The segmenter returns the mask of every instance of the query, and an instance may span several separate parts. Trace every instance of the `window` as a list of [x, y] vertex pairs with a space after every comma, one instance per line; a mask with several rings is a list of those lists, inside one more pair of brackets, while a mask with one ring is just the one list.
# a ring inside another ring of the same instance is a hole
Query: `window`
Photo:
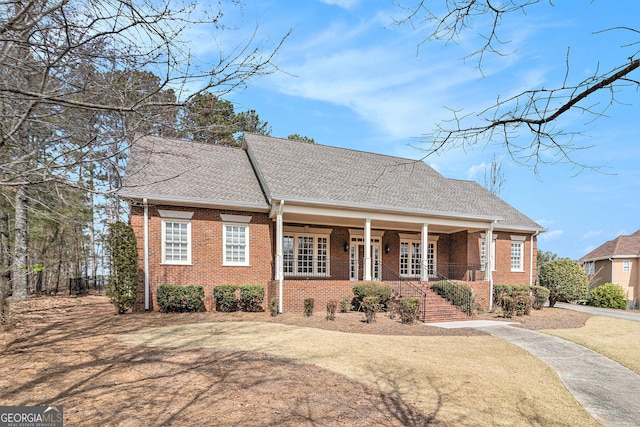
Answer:
[[168, 220], [162, 220], [163, 247], [162, 256], [162, 263], [171, 264], [191, 264], [191, 232], [190, 221]]
[[187, 265], [191, 264], [191, 222], [193, 212], [163, 210], [159, 209], [158, 212], [161, 218], [161, 264], [170, 264]]
[[[481, 242], [481, 259], [480, 264], [481, 262], [480, 269], [481, 271], [485, 271], [487, 262], [486, 255], [487, 255], [486, 250], [486, 237], [484, 233], [480, 236], [482, 237]], [[496, 242], [496, 237], [497, 236], [493, 235], [493, 240], [491, 244], [491, 259], [493, 260], [492, 271], [496, 271], [496, 246], [495, 248]]]
[[511, 244], [511, 271], [524, 271], [523, 266], [523, 250], [524, 242], [512, 241]]
[[[404, 276], [415, 277], [421, 277], [422, 261], [422, 246], [420, 242], [408, 240], [405, 241], [401, 240], [400, 247], [400, 274]], [[436, 276], [436, 246], [435, 242], [428, 242], [426, 257], [427, 265], [427, 274], [430, 276]]]
[[329, 261], [329, 236], [332, 229], [311, 229], [308, 227], [285, 227], [283, 239], [283, 271], [286, 275], [293, 276], [297, 275], [304, 276], [324, 276], [329, 275], [330, 270]]
[[250, 266], [249, 247], [249, 233], [251, 216], [246, 216], [226, 214], [221, 214], [221, 218], [223, 222], [222, 233], [223, 259], [222, 266]]
[[628, 273], [630, 272], [630, 260], [623, 260], [623, 272]]
[[595, 263], [593, 262], [588, 262], [583, 265], [584, 270], [587, 275], [591, 275], [595, 274]]

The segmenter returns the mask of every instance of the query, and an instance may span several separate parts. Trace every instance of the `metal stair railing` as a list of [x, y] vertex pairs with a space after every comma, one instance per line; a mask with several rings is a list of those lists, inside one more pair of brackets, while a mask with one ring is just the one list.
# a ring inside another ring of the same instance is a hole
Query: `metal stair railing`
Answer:
[[400, 275], [392, 269], [384, 264], [382, 264], [382, 275], [383, 281], [391, 286], [392, 290], [398, 297], [405, 298], [416, 298], [420, 301], [419, 314], [419, 318], [422, 322], [426, 320], [426, 305], [427, 293], [419, 287], [406, 278]]
[[437, 280], [430, 283], [431, 288], [442, 297], [448, 300], [469, 316], [473, 314], [474, 299], [472, 290], [452, 281], [443, 275], [439, 274]]

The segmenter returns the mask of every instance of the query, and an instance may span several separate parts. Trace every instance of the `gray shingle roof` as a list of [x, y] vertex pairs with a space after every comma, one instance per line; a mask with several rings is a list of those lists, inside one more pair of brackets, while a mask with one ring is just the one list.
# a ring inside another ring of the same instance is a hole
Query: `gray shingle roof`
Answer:
[[622, 235], [612, 240], [606, 242], [586, 255], [580, 258], [579, 262], [584, 262], [615, 257], [621, 257], [625, 256], [630, 257], [640, 257], [640, 229], [631, 235]]
[[449, 216], [499, 218], [498, 226], [523, 228], [541, 231], [545, 229], [475, 182], [448, 179], [423, 162], [377, 154], [246, 133], [244, 143], [269, 199], [280, 199], [312, 202], [337, 205], [365, 207], [404, 212], [423, 212]]
[[269, 207], [245, 151], [237, 148], [147, 136], [141, 137], [132, 145], [125, 173], [123, 187], [120, 192], [122, 197], [139, 198], [146, 197], [150, 199], [176, 202], [209, 204], [223, 206], [233, 206], [265, 210]]
[[448, 179], [421, 161], [246, 133], [244, 137], [244, 150], [214, 145], [147, 136], [141, 138], [132, 146], [120, 195], [124, 197], [190, 204], [198, 203], [219, 206], [267, 210], [272, 199], [408, 213], [482, 219], [499, 219], [497, 227], [544, 231], [542, 227], [505, 202], [474, 182]]

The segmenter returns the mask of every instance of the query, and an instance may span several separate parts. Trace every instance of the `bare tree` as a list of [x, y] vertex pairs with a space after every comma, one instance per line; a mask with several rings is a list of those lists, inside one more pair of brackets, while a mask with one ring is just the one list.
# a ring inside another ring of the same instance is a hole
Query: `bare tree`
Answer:
[[[210, 33], [209, 43], [215, 46], [215, 33], [226, 29], [222, 24], [222, 11], [193, 2], [177, 2], [168, 0], [0, 0], [0, 186], [15, 192], [16, 227], [13, 263], [13, 289], [16, 300], [26, 298], [27, 261], [25, 252], [28, 248], [26, 208], [28, 188], [44, 184], [84, 187], [89, 165], [119, 164], [138, 133], [162, 134], [172, 127], [176, 119], [175, 111], [199, 94], [208, 91], [220, 96], [244, 85], [253, 78], [276, 70], [272, 60], [288, 33], [275, 43], [257, 41], [257, 33], [241, 44], [229, 47], [214, 60], [202, 64], [190, 51], [186, 34], [200, 30], [202, 40]], [[127, 78], [141, 72], [133, 81], [140, 81], [145, 71], [160, 77], [140, 90]], [[116, 182], [117, 168], [104, 171]], [[115, 191], [112, 184], [104, 191]]]
[[[536, 167], [541, 164], [569, 162], [582, 169], [589, 166], [577, 163], [574, 158], [575, 151], [586, 147], [574, 144], [573, 138], [582, 133], [582, 129], [572, 130], [558, 126], [559, 118], [575, 112], [585, 115], [588, 122], [604, 116], [609, 107], [614, 104], [620, 91], [640, 89], [640, 80], [634, 72], [640, 67], [640, 53], [637, 47], [640, 43], [640, 30], [626, 27], [599, 29], [595, 32], [614, 31], [629, 33], [629, 42], [621, 47], [626, 48], [618, 65], [606, 70], [601, 70], [598, 64], [594, 64], [596, 70], [590, 77], [576, 81], [571, 75], [569, 49], [566, 56], [566, 71], [563, 79], [556, 87], [527, 90], [517, 95], [504, 98], [498, 97], [494, 104], [479, 112], [466, 114], [459, 110], [451, 110], [452, 119], [436, 126], [435, 131], [426, 135], [424, 139], [429, 143], [431, 151], [496, 142], [504, 145], [514, 160]], [[481, 73], [485, 56], [489, 54], [508, 55], [507, 41], [500, 36], [500, 25], [507, 17], [516, 13], [526, 15], [535, 4], [544, 3], [539, 0], [512, 0], [499, 2], [491, 0], [444, 0], [437, 2], [420, 1], [405, 9], [405, 17], [397, 24], [409, 24], [427, 28], [422, 43], [438, 40], [447, 42], [456, 41], [473, 24], [486, 23], [486, 27], [481, 27], [479, 36], [480, 46], [471, 52], [465, 59], [476, 58]], [[600, 95], [606, 96], [606, 100], [596, 99]]]
[[485, 166], [484, 175], [484, 187], [496, 196], [500, 196], [505, 187], [506, 180], [500, 159], [495, 156], [494, 153], [491, 163], [487, 166]]

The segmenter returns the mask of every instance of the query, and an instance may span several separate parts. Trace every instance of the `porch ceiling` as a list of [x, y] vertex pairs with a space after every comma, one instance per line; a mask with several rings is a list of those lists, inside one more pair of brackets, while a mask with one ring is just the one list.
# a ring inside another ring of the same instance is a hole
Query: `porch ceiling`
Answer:
[[[282, 216], [285, 223], [292, 223], [304, 225], [311, 225], [334, 226], [359, 229], [363, 229], [365, 225], [365, 219], [334, 216], [286, 213]], [[390, 230], [408, 232], [421, 232], [422, 228], [422, 223], [416, 223], [377, 219], [372, 219], [371, 224], [372, 229]], [[450, 234], [465, 230], [471, 232], [486, 230], [486, 227], [481, 228], [456, 225], [430, 224], [428, 218], [424, 221], [429, 224], [429, 233]]]

